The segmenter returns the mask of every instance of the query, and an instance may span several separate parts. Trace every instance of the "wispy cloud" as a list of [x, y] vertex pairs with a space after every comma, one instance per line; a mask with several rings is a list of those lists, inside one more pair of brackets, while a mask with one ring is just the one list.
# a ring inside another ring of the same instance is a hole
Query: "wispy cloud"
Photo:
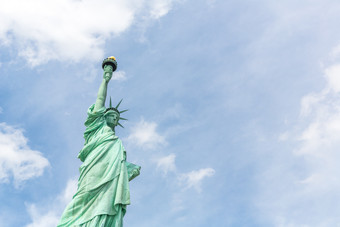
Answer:
[[126, 75], [125, 71], [117, 71], [113, 73], [112, 80], [119, 80], [117, 81], [122, 80], [126, 80]]
[[[305, 95], [301, 100], [301, 114], [298, 122], [292, 130], [284, 133], [286, 135], [282, 141], [294, 144], [293, 151], [289, 151], [281, 156], [280, 160], [272, 160], [274, 167], [266, 172], [262, 177], [271, 181], [271, 185], [270, 189], [263, 189], [259, 204], [267, 216], [271, 217], [275, 226], [336, 226], [339, 222], [338, 212], [340, 208], [339, 203], [339, 195], [340, 185], [339, 181], [340, 169], [339, 165], [340, 155], [339, 149], [340, 145], [340, 65], [336, 63], [324, 69], [324, 77], [326, 81], [326, 85], [320, 92], [316, 92]], [[275, 201], [272, 199], [276, 197]]]
[[38, 151], [32, 150], [27, 144], [27, 138], [23, 134], [22, 129], [15, 128], [5, 123], [0, 123], [0, 182], [9, 182], [10, 178], [13, 177], [14, 185], [18, 188], [21, 184], [21, 183], [28, 180], [42, 175], [45, 168], [49, 166], [48, 160]]
[[145, 5], [143, 0], [138, 2], [133, 0], [123, 1], [108, 1], [102, 0], [98, 1], [90, 0], [79, 1], [67, 0], [58, 1], [56, 0], [49, 1], [35, 0], [27, 2], [23, 2], [18, 0], [8, 1], [3, 3], [0, 10], [0, 44], [7, 46], [13, 46], [18, 51], [18, 55], [22, 57], [32, 66], [43, 64], [50, 60], [69, 61], [78, 61], [83, 60], [96, 61], [104, 56], [104, 45], [107, 40], [123, 32], [127, 29], [136, 21], [144, 20], [144, 18], [158, 19], [168, 13], [171, 8], [173, 0], [154, 0]]
[[150, 14], [151, 18], [157, 19], [167, 14], [171, 9], [173, 2], [173, 0], [151, 0], [149, 4], [150, 4]]
[[324, 70], [324, 75], [328, 85], [320, 92], [318, 93], [309, 94], [303, 97], [301, 103], [301, 111], [303, 119], [309, 120], [308, 126], [304, 129], [298, 139], [302, 142], [302, 146], [297, 151], [298, 153], [303, 154], [321, 153], [321, 151], [330, 148], [340, 139], [340, 104], [339, 100], [340, 94], [340, 64], [334, 64]]
[[[175, 162], [176, 158], [176, 154], [172, 153], [167, 155], [155, 158], [151, 158], [154, 163], [156, 163], [158, 171], [163, 174], [164, 178], [170, 172], [174, 173], [174, 181], [178, 183], [182, 189], [186, 190], [192, 188], [196, 189], [199, 192], [201, 192], [201, 186], [202, 182], [206, 177], [210, 177], [215, 174], [215, 170], [212, 168], [203, 168], [198, 170], [194, 170], [186, 173], [181, 172], [177, 167]], [[147, 122], [142, 118], [132, 129], [131, 133], [127, 139], [128, 143], [136, 145], [142, 148], [154, 150], [154, 149], [166, 144], [167, 143], [164, 137], [156, 131], [158, 125], [154, 122]]]
[[41, 214], [36, 206], [37, 205], [32, 204], [27, 206], [27, 210], [33, 222], [25, 226], [28, 227], [53, 227], [57, 225], [60, 217], [52, 210], [44, 214]]
[[197, 190], [199, 193], [201, 190], [201, 184], [204, 178], [213, 176], [215, 174], [215, 170], [211, 168], [201, 168], [203, 169], [196, 170], [186, 173], [180, 175], [180, 181], [184, 183], [186, 189], [193, 188]]
[[61, 217], [61, 215], [67, 204], [71, 201], [72, 197], [75, 193], [77, 188], [77, 180], [71, 178], [67, 183], [66, 187], [63, 192], [62, 192], [47, 206], [42, 206], [44, 205], [39, 206], [35, 204], [27, 204], [26, 207], [32, 221], [32, 222], [26, 225], [26, 227], [55, 227], [58, 223]]
[[329, 88], [333, 90], [333, 91], [337, 93], [340, 92], [340, 64], [335, 64], [325, 69], [325, 76], [327, 80]]
[[127, 140], [129, 144], [132, 144], [144, 149], [155, 149], [162, 145], [166, 145], [166, 141], [164, 137], [162, 136], [156, 131], [157, 127], [157, 123], [153, 122], [148, 122], [146, 121], [142, 118], [132, 129], [132, 133], [128, 136]]
[[186, 173], [181, 173], [177, 171], [177, 167], [175, 162], [176, 156], [175, 154], [169, 154], [169, 155], [158, 158], [155, 160], [157, 164], [157, 169], [165, 176], [170, 172], [176, 173], [175, 174], [176, 180], [178, 184], [182, 189], [186, 190], [192, 188], [193, 188], [199, 192], [201, 192], [201, 185], [204, 178], [213, 176], [215, 174], [215, 170], [212, 168], [202, 168], [198, 170], [194, 170]]
[[157, 167], [160, 171], [164, 173], [165, 176], [168, 172], [175, 172], [176, 170], [175, 160], [176, 156], [175, 154], [170, 154], [170, 155], [158, 158], [157, 160], [156, 158]]

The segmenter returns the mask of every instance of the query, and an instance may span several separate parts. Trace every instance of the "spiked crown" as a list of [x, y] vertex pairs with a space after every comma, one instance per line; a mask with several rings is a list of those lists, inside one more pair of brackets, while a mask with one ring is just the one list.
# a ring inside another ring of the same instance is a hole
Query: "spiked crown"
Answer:
[[110, 104], [109, 108], [106, 109], [105, 113], [106, 113], [111, 110], [116, 111], [114, 112], [118, 113], [118, 117], [119, 116], [117, 125], [118, 125], [123, 128], [124, 128], [119, 122], [119, 120], [127, 120], [127, 119], [120, 117], [120, 114], [125, 112], [129, 110], [126, 109], [126, 110], [119, 111], [118, 108], [122, 101], [122, 98], [119, 102], [116, 106], [117, 107], [113, 107], [112, 105], [112, 101], [110, 96]]

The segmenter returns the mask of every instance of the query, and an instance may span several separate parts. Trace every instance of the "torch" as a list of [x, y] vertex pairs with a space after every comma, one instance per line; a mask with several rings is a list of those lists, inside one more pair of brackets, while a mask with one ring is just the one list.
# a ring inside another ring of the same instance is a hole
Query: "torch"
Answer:
[[116, 59], [114, 56], [110, 56], [112, 57], [109, 57], [103, 60], [102, 65], [103, 70], [105, 65], [109, 65], [112, 66], [113, 70], [113, 73], [117, 68], [117, 64]]

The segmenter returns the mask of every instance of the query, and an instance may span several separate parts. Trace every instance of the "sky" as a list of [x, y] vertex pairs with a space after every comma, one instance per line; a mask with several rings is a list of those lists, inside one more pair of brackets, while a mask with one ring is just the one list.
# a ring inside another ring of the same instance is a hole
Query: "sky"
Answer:
[[76, 158], [84, 143], [83, 135], [88, 107], [94, 103], [103, 74], [101, 63], [104, 58], [114, 55], [117, 59], [118, 68], [109, 84], [108, 94], [116, 104], [123, 97], [121, 108], [130, 110], [122, 115], [129, 120], [115, 134], [121, 138], [126, 149], [128, 161], [142, 166], [141, 175], [130, 182], [131, 201], [124, 219], [124, 226], [152, 227], [259, 226], [297, 227], [320, 226], [340, 226], [340, 42], [340, 2], [333, 0], [270, 1], [266, 0], [148, 0], [52, 0], [10, 1], [0, 0], [0, 227], [55, 227], [64, 209], [75, 193], [81, 161]]

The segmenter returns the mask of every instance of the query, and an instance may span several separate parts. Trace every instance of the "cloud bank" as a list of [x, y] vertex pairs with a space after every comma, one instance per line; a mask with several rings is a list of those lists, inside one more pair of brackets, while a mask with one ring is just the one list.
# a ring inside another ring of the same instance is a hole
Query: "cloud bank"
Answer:
[[135, 23], [146, 23], [153, 19], [157, 19], [167, 14], [173, 4], [173, 0], [160, 0], [144, 1], [128, 0], [124, 1], [112, 0], [85, 0], [81, 1], [69, 0], [54, 0], [48, 1], [38, 0], [26, 1], [14, 0], [2, 2], [0, 10], [0, 46], [10, 47], [14, 47], [17, 51], [18, 56], [24, 58], [30, 66], [36, 66], [52, 60], [77, 62], [81, 60], [96, 61], [104, 56], [104, 45], [107, 40], [124, 32]]
[[28, 180], [42, 175], [45, 168], [49, 166], [48, 160], [38, 151], [32, 150], [27, 144], [28, 139], [24, 136], [22, 130], [15, 128], [4, 123], [0, 123], [0, 183], [8, 183], [12, 177], [14, 184], [17, 188], [23, 182]]
[[[301, 100], [301, 111], [300, 118], [296, 127], [280, 136], [279, 140], [288, 143], [293, 144], [293, 150], [279, 154], [278, 160], [272, 160], [273, 166], [262, 175], [260, 179], [265, 179], [261, 194], [257, 203], [266, 217], [271, 217], [272, 221], [275, 226], [337, 226], [340, 221], [338, 213], [340, 209], [338, 202], [340, 197], [340, 185], [339, 181], [340, 169], [339, 165], [340, 155], [339, 149], [340, 145], [340, 64], [334, 63], [324, 69], [324, 77], [326, 81], [326, 85], [321, 91], [305, 95]], [[267, 184], [271, 184], [270, 192]]]

